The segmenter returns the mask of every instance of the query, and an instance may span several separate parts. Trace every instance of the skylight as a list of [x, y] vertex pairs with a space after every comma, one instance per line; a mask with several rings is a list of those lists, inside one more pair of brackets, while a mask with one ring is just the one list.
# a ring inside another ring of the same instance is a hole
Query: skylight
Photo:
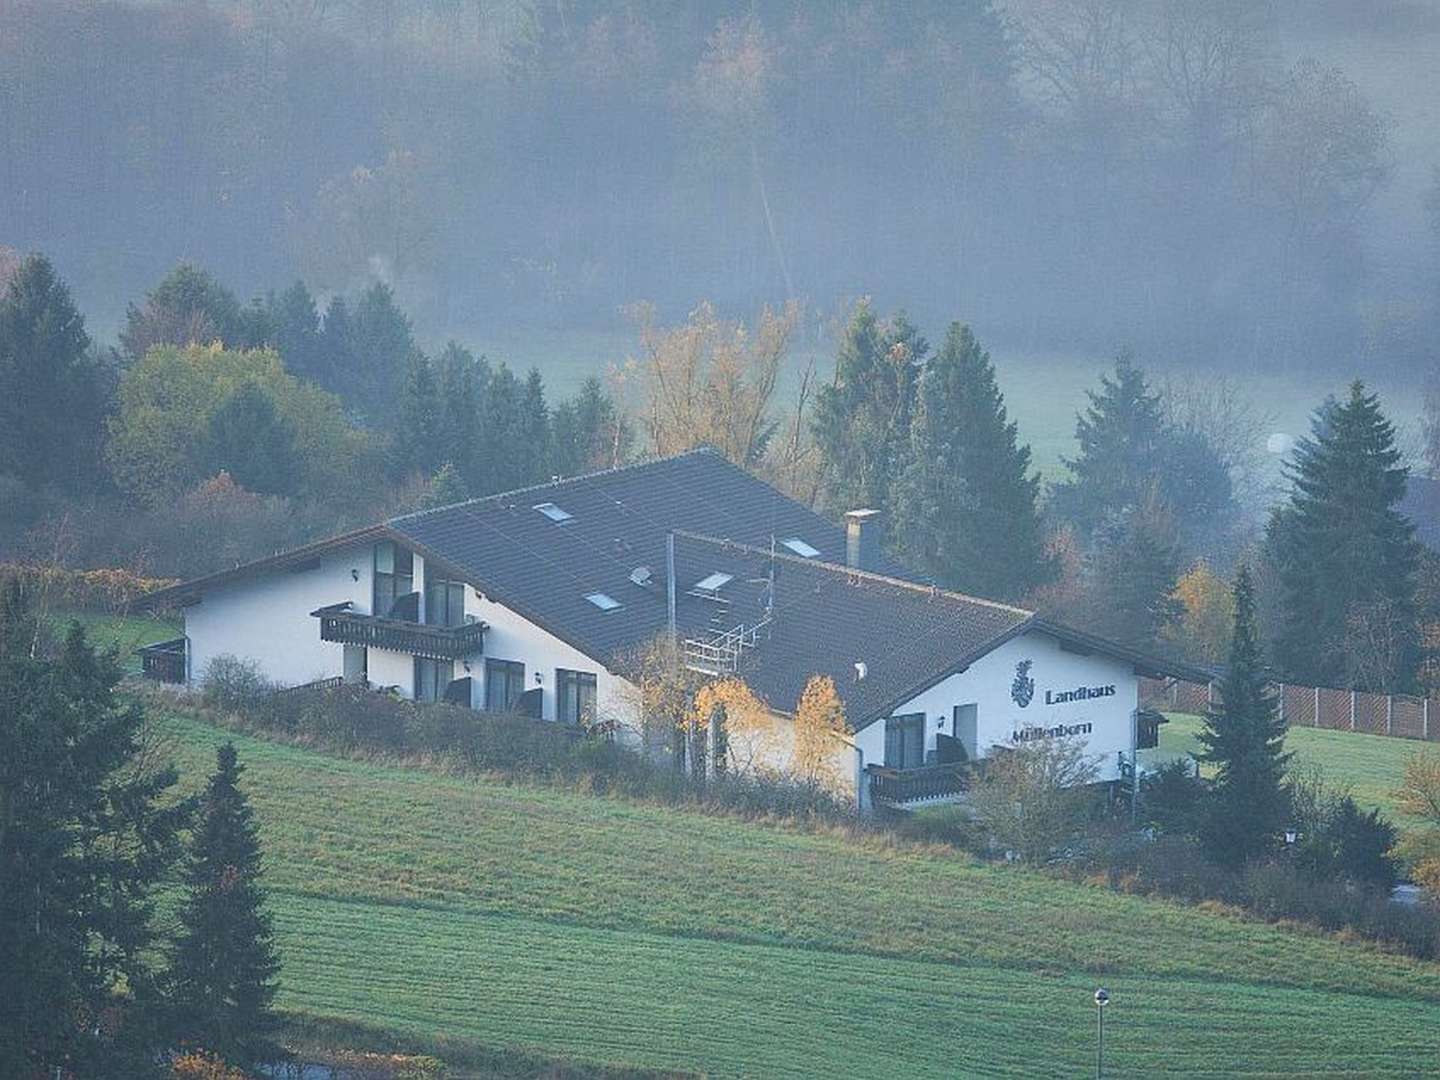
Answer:
[[721, 572], [714, 572], [695, 584], [694, 589], [706, 592], [716, 592], [727, 583], [733, 579], [733, 575]]
[[594, 592], [585, 596], [586, 600], [602, 611], [611, 611], [622, 606], [620, 602], [616, 600], [607, 594], [600, 592]]
[[819, 550], [798, 537], [792, 537], [783, 541], [783, 546], [800, 556], [806, 558], [814, 558], [820, 554]]
[[562, 524], [573, 519], [573, 515], [552, 502], [545, 502], [534, 506], [533, 509], [539, 512], [553, 522]]

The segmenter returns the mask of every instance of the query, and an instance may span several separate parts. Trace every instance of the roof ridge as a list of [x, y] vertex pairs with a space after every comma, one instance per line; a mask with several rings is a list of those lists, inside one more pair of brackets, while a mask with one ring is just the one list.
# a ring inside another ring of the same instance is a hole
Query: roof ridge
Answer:
[[719, 538], [682, 530], [673, 530], [675, 535], [702, 542], [739, 550], [752, 554], [775, 558], [799, 565], [847, 575], [927, 595], [936, 595], [1010, 612], [1028, 618], [1037, 617], [1035, 611], [1006, 603], [938, 587], [814, 558], [768, 550], [725, 538]]
[[391, 517], [384, 520], [385, 525], [412, 520], [462, 507], [495, 502], [521, 495], [525, 495], [583, 480], [590, 480], [653, 467], [693, 456], [710, 455], [727, 465], [738, 468], [713, 447], [707, 444], [669, 455], [633, 461], [603, 469], [560, 477], [517, 488], [476, 497]]

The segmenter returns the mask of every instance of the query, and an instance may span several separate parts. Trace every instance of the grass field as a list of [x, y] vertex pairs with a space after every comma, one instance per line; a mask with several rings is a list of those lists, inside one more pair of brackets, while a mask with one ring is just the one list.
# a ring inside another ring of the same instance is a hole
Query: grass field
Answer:
[[[294, 1013], [573, 1058], [728, 1075], [833, 1076], [1079, 1075], [1093, 1064], [1093, 988], [1102, 981], [1114, 994], [1107, 1020], [1107, 1065], [1112, 1075], [1414, 1075], [1440, 1060], [1440, 968], [1319, 935], [1059, 881], [945, 852], [888, 846], [562, 792], [352, 762], [251, 738], [236, 738], [265, 843], [268, 881], [283, 960], [281, 1005]], [[189, 784], [200, 782], [224, 733], [177, 713], [161, 718]]]
[[127, 673], [135, 674], [141, 671], [141, 661], [134, 651], [143, 646], [175, 637], [182, 633], [181, 624], [144, 616], [109, 615], [85, 611], [61, 611], [50, 615], [51, 624], [58, 633], [64, 633], [70, 622], [80, 622], [91, 643], [102, 649], [115, 648], [118, 652], [122, 667]]
[[[1402, 828], [1421, 824], [1396, 812], [1392, 793], [1400, 784], [1406, 761], [1428, 745], [1418, 741], [1373, 735], [1295, 727], [1287, 731], [1286, 748], [1294, 753], [1296, 763], [1320, 766], [1328, 785], [1348, 790], [1362, 807], [1378, 807]], [[1170, 723], [1161, 726], [1156, 759], [1189, 754], [1200, 750], [1196, 737], [1202, 726], [1201, 717], [1184, 714], [1169, 714]]]

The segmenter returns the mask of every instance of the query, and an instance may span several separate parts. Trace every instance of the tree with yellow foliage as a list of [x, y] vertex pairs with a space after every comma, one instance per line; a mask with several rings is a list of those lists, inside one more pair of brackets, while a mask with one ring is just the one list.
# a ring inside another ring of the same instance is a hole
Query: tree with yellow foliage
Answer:
[[1399, 845], [1400, 853], [1411, 865], [1413, 879], [1436, 899], [1440, 899], [1440, 755], [1426, 748], [1411, 756], [1406, 764], [1401, 786], [1394, 794], [1399, 812], [1424, 820], [1427, 826], [1423, 831], [1408, 833]]
[[699, 749], [704, 746], [711, 724], [718, 725], [715, 746], [718, 767], [738, 775], [770, 768], [774, 750], [775, 722], [771, 710], [740, 678], [730, 677], [706, 684], [695, 693], [691, 706], [681, 717], [680, 724], [697, 757]]
[[805, 686], [794, 713], [794, 733], [795, 741], [792, 770], [798, 778], [834, 792], [842, 786], [844, 777], [836, 759], [836, 751], [845, 737], [851, 734], [843, 703], [838, 694], [833, 679], [828, 676], [812, 675]]
[[1200, 558], [1177, 582], [1174, 595], [1183, 607], [1180, 621], [1167, 629], [1167, 635], [1197, 661], [1215, 664], [1223, 663], [1228, 653], [1231, 629], [1234, 617], [1234, 601], [1231, 587], [1222, 577], [1213, 571], [1206, 560]]

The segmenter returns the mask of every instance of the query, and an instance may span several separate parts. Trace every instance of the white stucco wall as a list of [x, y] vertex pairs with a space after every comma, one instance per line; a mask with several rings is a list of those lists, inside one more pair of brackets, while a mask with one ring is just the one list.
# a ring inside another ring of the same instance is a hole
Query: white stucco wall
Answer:
[[483, 657], [473, 658], [469, 673], [456, 664], [456, 677], [468, 675], [472, 678], [476, 706], [483, 705], [486, 691], [484, 680], [486, 658], [522, 662], [525, 666], [525, 689], [542, 689], [542, 716], [549, 721], [557, 717], [557, 668], [593, 673], [597, 676], [596, 697], [597, 719], [617, 721], [627, 740], [638, 741], [638, 700], [632, 686], [625, 680], [606, 671], [603, 665], [498, 602], [466, 588], [466, 613], [476, 615], [487, 624]]
[[[1037, 631], [1015, 638], [974, 663], [970, 668], [946, 679], [893, 710], [893, 715], [925, 713], [925, 750], [934, 750], [937, 734], [951, 735], [955, 705], [977, 704], [977, 742], [982, 758], [996, 745], [1013, 745], [1013, 734], [1028, 727], [1051, 728], [1089, 723], [1092, 731], [1076, 737], [1085, 741], [1086, 752], [1096, 759], [1099, 780], [1106, 781], [1119, 778], [1119, 752], [1131, 753], [1133, 713], [1138, 706], [1139, 680], [1129, 663], [1097, 654], [1081, 655], [1063, 650], [1056, 639]], [[855, 740], [864, 755], [865, 764], [884, 764], [885, 722], [880, 719], [857, 734]], [[1011, 689], [1019, 661], [1032, 660], [1029, 675], [1034, 681], [1034, 698], [1023, 709], [1012, 700]], [[1115, 695], [1046, 705], [1046, 695], [1087, 687], [1115, 685]]]
[[319, 621], [309, 613], [325, 605], [351, 601], [362, 611], [368, 611], [371, 600], [372, 547], [365, 544], [319, 557], [317, 568], [297, 570], [275, 570], [203, 592], [200, 602], [184, 609], [185, 632], [190, 642], [190, 682], [200, 682], [211, 659], [224, 653], [255, 662], [267, 677], [286, 686], [342, 674], [343, 654], [341, 644], [320, 641]]

